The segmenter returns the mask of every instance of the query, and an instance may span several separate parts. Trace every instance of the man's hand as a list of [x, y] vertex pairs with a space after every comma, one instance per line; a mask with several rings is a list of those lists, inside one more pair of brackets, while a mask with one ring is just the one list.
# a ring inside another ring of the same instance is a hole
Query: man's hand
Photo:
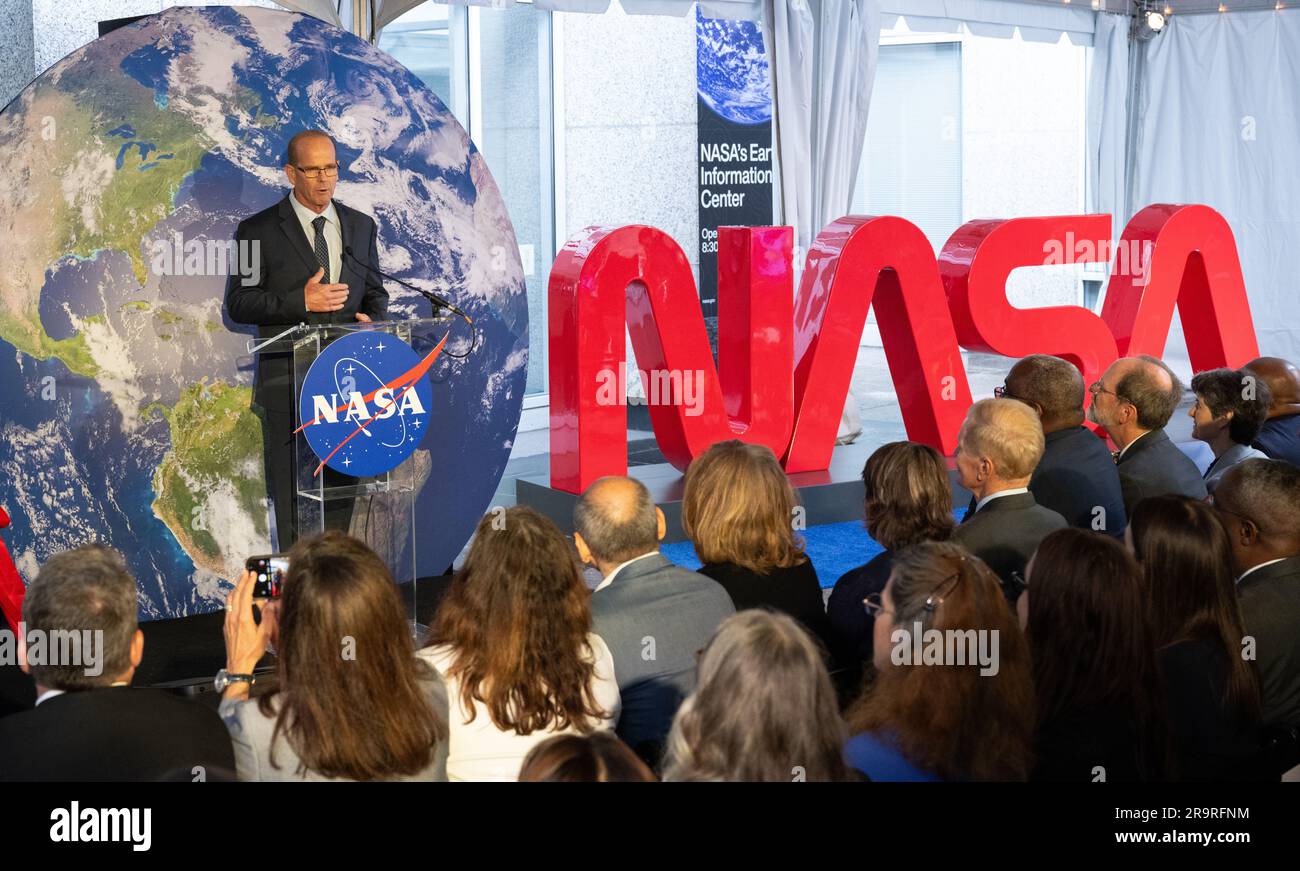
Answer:
[[309, 312], [329, 312], [341, 310], [345, 305], [348, 295], [348, 286], [344, 284], [324, 284], [319, 282], [324, 274], [324, 269], [320, 268], [308, 281], [304, 287], [305, 306]]
[[355, 316], [356, 321], [363, 323], [371, 323], [372, 319], [366, 314], [362, 312], [357, 312]]

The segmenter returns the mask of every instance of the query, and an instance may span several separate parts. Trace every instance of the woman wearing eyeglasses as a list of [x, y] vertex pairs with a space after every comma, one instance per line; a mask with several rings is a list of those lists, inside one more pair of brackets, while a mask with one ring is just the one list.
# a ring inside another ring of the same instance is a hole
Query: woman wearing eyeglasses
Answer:
[[846, 716], [853, 736], [846, 745], [846, 760], [872, 781], [978, 781], [1025, 780], [1031, 768], [1034, 704], [1027, 645], [994, 573], [981, 561], [956, 544], [929, 541], [904, 550], [895, 557], [892, 573], [881, 595], [868, 597], [864, 605], [874, 615], [874, 663], [878, 676]]

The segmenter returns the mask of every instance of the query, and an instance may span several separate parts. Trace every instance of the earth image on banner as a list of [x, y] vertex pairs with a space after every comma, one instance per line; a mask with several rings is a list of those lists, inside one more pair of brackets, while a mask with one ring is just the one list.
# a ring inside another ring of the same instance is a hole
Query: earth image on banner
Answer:
[[697, 36], [697, 89], [700, 99], [718, 115], [736, 124], [755, 125], [771, 120], [772, 106], [769, 82], [769, 65], [758, 23], [740, 20], [714, 19], [703, 17], [697, 8], [696, 32]]
[[[471, 356], [469, 330], [452, 328], [447, 346], [428, 373], [431, 407], [418, 449], [417, 573], [440, 574], [457, 555], [493, 496], [515, 436], [526, 379], [528, 316], [522, 265], [504, 201], [481, 155], [443, 103], [408, 70], [369, 43], [307, 15], [252, 7], [181, 7], [151, 16], [90, 43], [47, 70], [0, 113], [0, 220], [8, 254], [0, 278], [0, 503], [14, 520], [5, 539], [26, 582], [52, 553], [98, 540], [121, 550], [139, 583], [141, 618], [167, 618], [214, 610], [248, 556], [267, 552], [271, 527], [260, 421], [250, 407], [255, 364], [246, 347], [252, 328], [232, 324], [222, 312], [229, 248], [238, 221], [281, 200], [289, 191], [282, 169], [287, 141], [296, 130], [319, 127], [334, 137], [342, 166], [336, 199], [377, 219], [379, 268], [450, 299], [472, 317], [478, 336]], [[429, 317], [430, 306], [419, 294], [389, 285], [391, 318]]]

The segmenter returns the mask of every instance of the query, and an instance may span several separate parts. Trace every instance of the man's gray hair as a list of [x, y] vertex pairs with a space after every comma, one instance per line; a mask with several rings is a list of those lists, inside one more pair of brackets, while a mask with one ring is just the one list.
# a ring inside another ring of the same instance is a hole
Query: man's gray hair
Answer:
[[1300, 539], [1300, 469], [1282, 460], [1250, 458], [1230, 468], [1215, 493], [1215, 500], [1229, 510], [1238, 512], [1253, 521], [1265, 535], [1290, 540]]
[[[1150, 355], [1142, 355], [1136, 359], [1150, 365], [1136, 365], [1118, 381], [1115, 392], [1119, 398], [1132, 404], [1137, 410], [1137, 425], [1145, 430], [1157, 430], [1167, 425], [1182, 398], [1184, 389], [1180, 380], [1164, 362]], [[1164, 388], [1151, 370], [1151, 366], [1158, 367], [1168, 375], [1171, 387]]]
[[[656, 550], [658, 546], [658, 522], [655, 504], [648, 490], [643, 483], [634, 479], [609, 476], [593, 482], [578, 500], [574, 509], [574, 529], [583, 539], [594, 557], [602, 562], [617, 564]], [[607, 485], [617, 481], [625, 482], [631, 486], [631, 500], [610, 498]]]
[[[87, 675], [87, 664], [62, 662], [41, 664], [31, 663], [31, 676], [38, 685], [68, 691], [108, 686], [130, 667], [130, 649], [138, 624], [137, 585], [118, 552], [101, 544], [89, 544], [56, 555], [47, 560], [27, 589], [22, 609], [28, 635], [39, 629], [49, 641], [74, 633], [79, 640], [86, 633], [102, 632], [102, 649], [93, 652], [101, 659], [93, 675]], [[81, 645], [82, 659], [89, 652]]]

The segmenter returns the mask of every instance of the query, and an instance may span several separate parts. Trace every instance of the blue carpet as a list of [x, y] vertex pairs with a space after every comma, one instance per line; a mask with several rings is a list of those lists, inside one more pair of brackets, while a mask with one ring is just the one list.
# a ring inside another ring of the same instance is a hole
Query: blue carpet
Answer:
[[[832, 587], [837, 579], [847, 571], [863, 564], [881, 552], [882, 548], [867, 533], [860, 520], [808, 527], [803, 533], [806, 551], [813, 563], [822, 588]], [[685, 568], [695, 570], [702, 566], [690, 541], [661, 545], [661, 552], [673, 562]]]
[[[803, 533], [806, 552], [812, 560], [822, 588], [830, 588], [844, 573], [865, 563], [884, 550], [870, 537], [861, 521], [848, 521], [809, 527]], [[685, 568], [696, 570], [702, 566], [690, 541], [661, 545], [660, 551], [673, 562]], [[959, 520], [966, 510], [962, 508], [954, 511], [954, 518]]]

